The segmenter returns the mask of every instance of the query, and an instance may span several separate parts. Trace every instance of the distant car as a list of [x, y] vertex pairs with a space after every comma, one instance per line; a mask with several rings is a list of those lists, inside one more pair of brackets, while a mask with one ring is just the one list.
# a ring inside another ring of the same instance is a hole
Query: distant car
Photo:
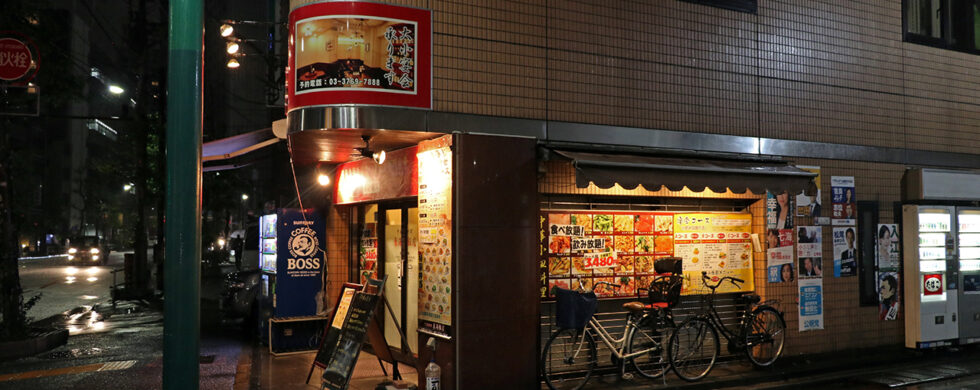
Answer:
[[108, 257], [108, 252], [102, 244], [100, 239], [95, 236], [84, 236], [70, 239], [68, 245], [67, 253], [69, 262], [84, 264], [98, 264], [102, 265], [106, 264]]

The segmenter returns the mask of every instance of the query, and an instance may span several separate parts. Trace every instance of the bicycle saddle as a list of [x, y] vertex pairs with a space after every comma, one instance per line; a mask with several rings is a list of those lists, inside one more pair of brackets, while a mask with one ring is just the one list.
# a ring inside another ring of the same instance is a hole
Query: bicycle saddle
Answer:
[[760, 302], [761, 298], [759, 295], [753, 293], [750, 293], [742, 295], [737, 299], [742, 303], [751, 304], [754, 304]]
[[630, 302], [622, 304], [623, 308], [631, 312], [639, 312], [645, 310], [656, 308], [659, 309], [663, 309], [668, 307], [668, 304], [665, 302], [655, 302], [651, 304], [645, 304], [638, 301]]

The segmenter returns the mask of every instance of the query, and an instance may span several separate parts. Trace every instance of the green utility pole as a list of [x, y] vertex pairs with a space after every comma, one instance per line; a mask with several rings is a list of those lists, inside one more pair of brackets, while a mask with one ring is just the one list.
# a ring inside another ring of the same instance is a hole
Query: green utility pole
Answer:
[[199, 326], [201, 214], [201, 188], [202, 98], [203, 0], [171, 0], [169, 20], [169, 54], [167, 96], [167, 176], [164, 331], [163, 388], [167, 390], [199, 389]]

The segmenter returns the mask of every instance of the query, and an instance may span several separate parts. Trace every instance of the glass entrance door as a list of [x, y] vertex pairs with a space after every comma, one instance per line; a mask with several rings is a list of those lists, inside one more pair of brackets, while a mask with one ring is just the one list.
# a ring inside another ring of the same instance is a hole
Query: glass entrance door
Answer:
[[[384, 315], [384, 331], [387, 342], [394, 349], [399, 349], [404, 353], [418, 354], [416, 331], [417, 327], [418, 268], [418, 213], [416, 207], [382, 207], [383, 223], [383, 275], [388, 277], [383, 293], [390, 304], [393, 313], [389, 313], [386, 308]], [[398, 331], [399, 325], [408, 342], [408, 349], [403, 347], [402, 338]]]

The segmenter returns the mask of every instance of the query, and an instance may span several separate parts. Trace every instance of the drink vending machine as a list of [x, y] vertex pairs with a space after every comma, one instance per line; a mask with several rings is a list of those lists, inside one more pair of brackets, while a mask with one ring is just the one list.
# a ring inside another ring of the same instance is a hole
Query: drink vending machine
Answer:
[[959, 273], [958, 306], [959, 340], [960, 344], [968, 344], [980, 342], [980, 208], [957, 207], [957, 214]]
[[957, 305], [958, 297], [958, 262], [956, 254], [956, 208], [952, 206], [935, 206], [903, 205], [904, 282], [906, 306], [905, 320], [906, 348], [925, 348], [951, 345], [958, 342]]
[[272, 354], [302, 351], [316, 349], [319, 341], [319, 332], [325, 319], [323, 301], [323, 282], [325, 275], [326, 248], [325, 223], [320, 214], [312, 210], [280, 209], [276, 213], [260, 216], [259, 237], [260, 267], [263, 272], [262, 300], [265, 306], [271, 309], [266, 311], [270, 317], [261, 319], [268, 332], [268, 340]]

